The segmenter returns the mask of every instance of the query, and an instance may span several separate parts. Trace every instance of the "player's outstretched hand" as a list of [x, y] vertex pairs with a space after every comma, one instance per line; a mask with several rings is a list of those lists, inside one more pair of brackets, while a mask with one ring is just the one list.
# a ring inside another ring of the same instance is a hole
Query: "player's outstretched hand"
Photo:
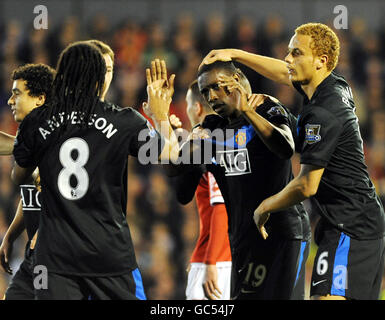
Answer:
[[1, 266], [4, 272], [8, 273], [8, 274], [12, 275], [13, 272], [9, 264], [9, 259], [11, 255], [13, 246], [13, 244], [6, 239], [8, 238], [4, 238], [1, 244], [0, 249], [0, 260]]
[[171, 99], [161, 88], [151, 85], [147, 85], [148, 102], [143, 102], [143, 110], [146, 114], [148, 116], [158, 121], [168, 121], [168, 115]]
[[224, 61], [224, 62], [228, 61], [232, 61], [232, 56], [233, 50], [231, 49], [220, 49], [218, 50], [211, 50], [206, 56], [203, 60], [199, 67], [200, 68], [205, 64], [207, 65], [215, 62], [216, 61]]
[[168, 80], [167, 77], [167, 69], [166, 64], [164, 60], [155, 59], [151, 61], [151, 68], [146, 68], [146, 74], [147, 86], [151, 85], [155, 88], [161, 88], [166, 95], [171, 99], [173, 95], [174, 91], [174, 86], [175, 74], [172, 74]]
[[216, 265], [207, 265], [206, 272], [206, 278], [203, 284], [203, 287], [205, 295], [209, 300], [215, 300], [220, 298], [222, 294], [218, 286], [218, 281], [217, 283], [218, 276], [217, 269]]
[[264, 240], [266, 240], [268, 236], [268, 234], [264, 226], [267, 221], [268, 221], [270, 214], [271, 213], [258, 213], [258, 207], [254, 212], [254, 217], [253, 215], [254, 221], [260, 233]]

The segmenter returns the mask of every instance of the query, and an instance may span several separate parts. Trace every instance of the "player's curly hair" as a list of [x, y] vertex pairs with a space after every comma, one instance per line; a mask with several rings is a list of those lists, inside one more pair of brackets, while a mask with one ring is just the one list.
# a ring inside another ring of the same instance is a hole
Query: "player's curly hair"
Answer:
[[33, 97], [37, 97], [41, 95], [45, 95], [46, 102], [50, 101], [53, 80], [55, 74], [55, 70], [47, 65], [43, 64], [25, 64], [15, 69], [12, 74], [11, 80], [22, 80], [26, 81], [25, 85], [28, 90], [29, 95]]
[[[57, 72], [53, 84], [53, 92], [51, 113], [50, 116], [64, 112], [67, 116], [73, 111], [79, 112], [79, 116], [80, 124], [87, 126], [91, 119], [91, 116], [96, 105], [99, 101], [102, 93], [105, 79], [106, 69], [106, 64], [101, 52], [96, 46], [85, 41], [81, 41], [72, 43], [65, 48], [60, 55], [56, 70]], [[70, 121], [70, 117], [66, 117], [65, 122]]]
[[332, 71], [337, 65], [340, 52], [340, 43], [338, 37], [332, 29], [326, 25], [321, 23], [308, 23], [300, 26], [296, 28], [295, 33], [297, 34], [306, 35], [310, 36], [313, 40], [311, 43], [311, 48], [314, 54], [318, 56], [325, 54], [328, 58], [327, 67], [328, 71]]

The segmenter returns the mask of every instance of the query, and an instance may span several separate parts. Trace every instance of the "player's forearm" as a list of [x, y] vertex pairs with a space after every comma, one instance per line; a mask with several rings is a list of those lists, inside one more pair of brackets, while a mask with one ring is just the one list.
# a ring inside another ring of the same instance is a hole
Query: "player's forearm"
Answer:
[[16, 214], [4, 237], [7, 241], [13, 243], [20, 235], [24, 230], [25, 229], [22, 205], [21, 201], [20, 201], [17, 208]]
[[306, 176], [299, 176], [295, 178], [283, 189], [278, 193], [264, 200], [258, 207], [256, 211], [260, 214], [267, 213], [271, 213], [283, 210], [301, 202], [306, 199], [314, 195], [316, 192], [311, 186]]
[[247, 120], [253, 127], [259, 137], [270, 150], [282, 159], [289, 159], [294, 153], [294, 141], [291, 133], [280, 128], [274, 125], [263, 117], [253, 110], [245, 111], [244, 110], [243, 115]]
[[12, 155], [14, 144], [15, 136], [10, 135], [6, 133], [0, 131], [0, 155]]
[[159, 158], [162, 162], [169, 162], [173, 163], [177, 162], [179, 154], [179, 145], [178, 141], [167, 116], [157, 117], [153, 119], [155, 127], [159, 133], [163, 136], [164, 140], [164, 145], [163, 149]]
[[249, 53], [245, 51], [236, 49], [232, 49], [232, 59], [247, 66], [263, 76], [269, 79], [279, 83], [287, 85], [291, 85], [291, 82], [289, 78], [288, 70], [286, 66], [286, 63], [282, 60], [260, 55]]

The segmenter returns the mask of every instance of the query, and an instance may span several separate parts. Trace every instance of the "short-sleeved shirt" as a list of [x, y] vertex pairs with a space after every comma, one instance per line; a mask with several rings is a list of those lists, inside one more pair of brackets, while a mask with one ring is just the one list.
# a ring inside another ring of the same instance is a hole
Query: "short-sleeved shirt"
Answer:
[[[127, 164], [128, 156], [137, 156], [141, 148], [146, 145], [148, 149], [157, 150], [157, 155], [161, 154], [163, 140], [157, 131], [153, 129], [146, 119], [132, 108], [121, 108], [112, 104], [100, 102], [95, 108], [86, 128], [79, 125], [79, 118], [83, 116], [75, 112], [54, 115], [48, 120], [49, 109], [45, 106], [33, 110], [22, 122], [15, 142], [14, 153], [16, 162], [22, 167], [39, 167], [42, 188], [41, 197], [42, 210], [38, 240], [36, 247], [36, 263], [46, 266], [49, 272], [77, 275], [98, 276], [123, 274], [135, 269], [137, 265], [129, 228], [126, 221]], [[63, 119], [70, 119], [65, 127]]]
[[[254, 211], [262, 201], [268, 197], [281, 191], [293, 177], [290, 159], [281, 159], [269, 149], [259, 137], [251, 124], [242, 116], [229, 123], [217, 116], [210, 115], [204, 121], [202, 126], [211, 130], [216, 127], [215, 123], [217, 120], [217, 128], [223, 130], [224, 134], [223, 142], [217, 139], [211, 141], [214, 155], [211, 164], [207, 165], [208, 170], [213, 173], [224, 198], [229, 218], [229, 235], [233, 260], [240, 255], [247, 254], [255, 241], [256, 237], [261, 237], [255, 224], [253, 218]], [[268, 233], [275, 233], [286, 239], [303, 239], [301, 217], [295, 205], [285, 210], [271, 214], [266, 226]], [[289, 125], [287, 110], [280, 104], [270, 101], [263, 104], [257, 108], [257, 113], [276, 125]]]
[[325, 168], [316, 195], [311, 197], [312, 211], [316, 211], [332, 225], [350, 236], [359, 239], [375, 239], [383, 236], [385, 229], [384, 210], [373, 185], [369, 177], [364, 158], [363, 147], [358, 121], [355, 111], [355, 106], [351, 89], [344, 78], [333, 72], [317, 87], [310, 101], [298, 83], [293, 83], [294, 87], [304, 96], [302, 111], [298, 118], [298, 143], [296, 147], [301, 156], [301, 164], [307, 164]]

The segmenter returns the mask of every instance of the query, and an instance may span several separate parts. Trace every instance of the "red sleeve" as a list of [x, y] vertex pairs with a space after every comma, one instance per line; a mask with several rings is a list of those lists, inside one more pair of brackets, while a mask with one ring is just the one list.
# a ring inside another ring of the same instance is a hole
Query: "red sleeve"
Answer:
[[215, 264], [218, 260], [218, 258], [226, 245], [228, 237], [228, 220], [226, 209], [224, 204], [218, 204], [213, 207], [213, 211], [211, 216], [210, 233], [209, 240], [204, 261], [205, 264]]

